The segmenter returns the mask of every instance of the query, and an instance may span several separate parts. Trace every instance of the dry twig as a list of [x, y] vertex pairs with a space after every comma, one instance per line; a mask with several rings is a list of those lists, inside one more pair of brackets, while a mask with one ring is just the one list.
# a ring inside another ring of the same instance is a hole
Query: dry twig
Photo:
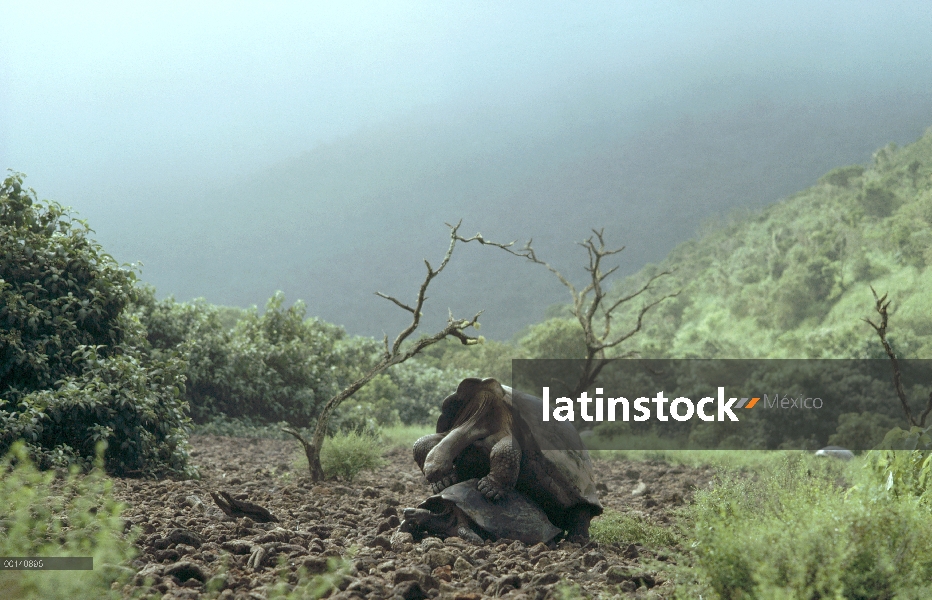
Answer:
[[[604, 229], [593, 229], [593, 235], [579, 244], [587, 250], [589, 264], [584, 268], [589, 275], [589, 283], [579, 290], [557, 269], [547, 262], [538, 258], [530, 240], [519, 250], [513, 249], [514, 243], [499, 243], [488, 241], [479, 233], [469, 238], [457, 237], [459, 241], [466, 243], [475, 241], [481, 244], [499, 248], [509, 253], [545, 267], [569, 290], [573, 300], [572, 311], [583, 329], [586, 349], [586, 355], [580, 379], [571, 394], [575, 396], [590, 387], [605, 365], [605, 350], [616, 347], [632, 337], [642, 329], [644, 316], [662, 301], [679, 295], [679, 291], [665, 295], [641, 307], [634, 326], [619, 333], [614, 330], [613, 318], [616, 310], [649, 290], [658, 279], [672, 274], [672, 271], [663, 271], [650, 277], [646, 283], [634, 292], [609, 302], [602, 284], [618, 269], [618, 265], [602, 271], [604, 258], [618, 254], [624, 250], [624, 246], [612, 249], [606, 248], [604, 240]], [[634, 353], [625, 353], [620, 358], [630, 357]]]
[[889, 315], [888, 311], [891, 301], [887, 300], [888, 293], [880, 297], [871, 285], [871, 290], [875, 300], [875, 311], [881, 316], [878, 324], [867, 318], [863, 319], [874, 328], [880, 339], [886, 353], [891, 361], [893, 373], [893, 381], [896, 392], [908, 421], [911, 426], [925, 427], [925, 423], [928, 416], [932, 411], [932, 394], [930, 394], [925, 410], [917, 421], [913, 415], [907, 399], [903, 385], [899, 362], [891, 345], [887, 339], [887, 332]]
[[384, 351], [382, 357], [371, 369], [333, 397], [325, 404], [318, 419], [312, 439], [309, 443], [295, 429], [283, 428], [285, 432], [297, 438], [303, 445], [308, 459], [311, 478], [315, 481], [323, 480], [324, 475], [320, 462], [320, 450], [322, 446], [331, 414], [343, 401], [350, 397], [374, 377], [389, 367], [406, 361], [428, 347], [448, 337], [454, 337], [465, 345], [473, 345], [479, 343], [479, 338], [468, 335], [464, 330], [477, 326], [481, 311], [471, 319], [456, 319], [450, 312], [446, 327], [432, 335], [422, 337], [406, 345], [404, 344], [419, 326], [424, 304], [427, 299], [426, 293], [430, 284], [444, 269], [450, 261], [457, 241], [463, 239], [457, 234], [461, 222], [454, 225], [447, 224], [450, 229], [450, 243], [446, 253], [436, 270], [426, 259], [424, 263], [428, 272], [420, 286], [413, 306], [381, 292], [375, 292], [380, 297], [386, 299], [408, 312], [412, 313], [412, 321], [405, 329], [401, 331], [390, 345], [387, 334], [383, 339]]

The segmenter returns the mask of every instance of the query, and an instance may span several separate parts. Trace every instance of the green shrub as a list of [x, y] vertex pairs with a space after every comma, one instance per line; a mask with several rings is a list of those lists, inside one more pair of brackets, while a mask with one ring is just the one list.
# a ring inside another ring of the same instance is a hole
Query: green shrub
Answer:
[[119, 317], [132, 296], [135, 277], [132, 271], [123, 269], [88, 236], [90, 230], [86, 222], [69, 216], [67, 209], [56, 203], [38, 201], [34, 191], [22, 188], [23, 176], [15, 174], [6, 178], [0, 186], [0, 342], [0, 394], [9, 402], [15, 402], [30, 392], [52, 388], [58, 380], [81, 374], [86, 365], [72, 355], [75, 350], [84, 346], [100, 346], [105, 357], [111, 355], [123, 340], [125, 324]]
[[[695, 565], [701, 578], [720, 598], [922, 598], [932, 593], [932, 530], [927, 526], [932, 513], [913, 498], [899, 498], [876, 493], [875, 485], [859, 485], [847, 491], [837, 484], [841, 462], [835, 461], [818, 463], [787, 460], [775, 473], [757, 478], [722, 476], [712, 489], [697, 492], [695, 504], [689, 509]], [[875, 481], [870, 473], [864, 472], [865, 481]]]
[[575, 318], [553, 318], [532, 326], [527, 333], [519, 341], [519, 346], [523, 357], [534, 359], [538, 358], [559, 359], [577, 359], [586, 357], [586, 350], [584, 333], [580, 324]]
[[[285, 422], [269, 423], [248, 417], [231, 418], [220, 413], [204, 423], [192, 424], [191, 429], [191, 435], [210, 435], [231, 437], [288, 440], [294, 440], [292, 436], [283, 432], [281, 428], [289, 425]], [[313, 432], [305, 428], [299, 428], [302, 435], [310, 436]]]
[[0, 187], [0, 375], [0, 452], [6, 452], [16, 440], [23, 439], [42, 468], [77, 463], [89, 468], [98, 441], [108, 442], [106, 469], [117, 474], [187, 474], [185, 439], [184, 362], [174, 353], [151, 355], [142, 326], [124, 310], [136, 295], [134, 272], [123, 269], [88, 236], [90, 228], [56, 203], [38, 201], [33, 190], [23, 190], [21, 175], [12, 175]]
[[861, 206], [865, 214], [874, 217], [882, 218], [890, 216], [898, 206], [898, 202], [896, 194], [879, 182], [871, 182], [866, 185], [858, 198]]
[[[136, 312], [149, 331], [149, 340], [156, 349], [182, 351], [188, 359], [186, 395], [194, 422], [204, 423], [219, 415], [235, 418], [246, 417], [269, 423], [284, 421], [302, 428], [314, 422], [320, 408], [336, 391], [337, 370], [341, 367], [335, 343], [346, 335], [342, 328], [313, 318], [307, 319], [305, 305], [300, 301], [288, 308], [284, 308], [284, 295], [278, 291], [268, 302], [261, 317], [255, 309], [238, 312], [208, 304], [202, 300], [186, 303], [175, 302], [171, 297], [157, 302], [149, 289], [140, 299]], [[241, 318], [230, 328], [230, 317], [237, 314]]]
[[[273, 585], [266, 589], [269, 600], [315, 600], [329, 596], [339, 591], [341, 584], [345, 587], [345, 581], [350, 579], [350, 574], [354, 569], [352, 561], [342, 557], [328, 557], [327, 562], [327, 568], [326, 572], [311, 576], [307, 572], [307, 568], [303, 566], [293, 571], [285, 565], [279, 565], [279, 580]], [[352, 557], [355, 550], [351, 548], [347, 553], [347, 557]]]
[[836, 168], [820, 178], [819, 182], [842, 187], [848, 187], [853, 180], [863, 175], [865, 168], [859, 165], [848, 166]]
[[133, 557], [132, 539], [123, 536], [123, 522], [119, 517], [122, 507], [112, 499], [110, 483], [98, 468], [86, 476], [79, 476], [76, 468], [63, 480], [57, 480], [54, 472], [39, 473], [29, 460], [27, 451], [23, 443], [16, 443], [0, 464], [0, 557], [92, 557], [94, 569], [87, 571], [42, 571], [0, 570], [0, 587], [5, 598], [66, 599], [94, 599], [120, 596], [111, 590], [111, 582], [128, 578], [132, 573], [128, 568], [118, 566]]
[[828, 444], [857, 449], [870, 449], [875, 447], [881, 442], [888, 431], [896, 425], [897, 421], [890, 416], [869, 411], [859, 413], [844, 413], [838, 416], [838, 426], [835, 433], [828, 438]]
[[644, 519], [607, 509], [603, 514], [593, 520], [590, 529], [591, 538], [601, 544], [635, 544], [653, 547], [672, 546], [679, 541], [678, 536], [669, 528], [655, 525]]
[[362, 470], [370, 470], [378, 468], [384, 464], [382, 457], [382, 444], [379, 438], [373, 435], [354, 432], [338, 434], [326, 440], [321, 451], [321, 465], [327, 477], [338, 477], [345, 481], [352, 481]]

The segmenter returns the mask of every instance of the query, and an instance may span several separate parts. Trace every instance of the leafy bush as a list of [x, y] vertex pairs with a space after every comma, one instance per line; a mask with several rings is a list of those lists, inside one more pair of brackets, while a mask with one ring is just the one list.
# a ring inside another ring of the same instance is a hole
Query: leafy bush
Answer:
[[571, 359], [585, 358], [586, 354], [585, 340], [582, 328], [578, 321], [574, 318], [553, 318], [532, 326], [526, 335], [519, 340], [519, 347], [526, 358]]
[[884, 438], [888, 431], [896, 425], [897, 421], [890, 416], [870, 411], [859, 413], [845, 413], [838, 416], [838, 426], [835, 433], [828, 438], [828, 444], [857, 449], [868, 449], [876, 447]]
[[255, 309], [238, 312], [239, 320], [230, 328], [230, 310], [199, 300], [189, 303], [179, 303], [170, 298], [157, 302], [150, 288], [140, 299], [136, 311], [149, 333], [149, 340], [156, 349], [183, 351], [188, 359], [186, 395], [195, 422], [204, 423], [219, 415], [255, 418], [268, 423], [283, 421], [302, 428], [314, 421], [321, 405], [336, 391], [336, 371], [340, 365], [335, 343], [346, 335], [342, 328], [313, 318], [307, 319], [305, 305], [300, 301], [284, 309], [284, 295], [278, 291], [268, 302], [261, 317]]
[[87, 237], [90, 230], [85, 222], [71, 217], [65, 208], [56, 203], [38, 201], [34, 191], [22, 189], [22, 175], [14, 174], [4, 180], [0, 192], [0, 320], [3, 326], [0, 337], [0, 392], [8, 401], [15, 402], [30, 392], [52, 388], [57, 380], [82, 373], [85, 364], [73, 358], [73, 351], [82, 346], [102, 346], [105, 357], [111, 355], [123, 339], [123, 324], [118, 317], [132, 296], [135, 277], [132, 272], [123, 269], [93, 241]]
[[819, 179], [820, 183], [825, 183], [841, 187], [848, 187], [853, 180], [863, 175], [865, 168], [859, 165], [848, 166], [836, 168]]
[[635, 544], [653, 547], [670, 546], [675, 545], [679, 540], [677, 535], [669, 528], [655, 525], [644, 519], [607, 509], [603, 514], [593, 520], [590, 529], [591, 538], [601, 544]]
[[11, 175], [0, 186], [0, 360], [0, 452], [6, 452], [17, 439], [24, 439], [43, 468], [77, 463], [90, 467], [98, 441], [109, 442], [105, 465], [113, 473], [130, 474], [186, 473], [185, 442], [184, 363], [176, 354], [150, 355], [142, 325], [123, 310], [135, 297], [135, 274], [121, 267], [90, 238], [87, 223], [73, 218], [57, 203], [37, 201], [34, 191], [22, 189], [22, 175]]
[[[835, 461], [818, 463], [789, 460], [773, 473], [756, 479], [724, 475], [712, 489], [697, 492], [695, 504], [690, 510], [694, 558], [699, 575], [720, 598], [790, 597], [795, 598], [927, 598], [932, 591], [932, 530], [927, 526], [932, 513], [913, 498], [899, 498], [877, 493], [874, 485], [860, 485], [847, 491], [836, 484], [841, 463]], [[869, 473], [862, 474], [869, 481], [874, 481]]]
[[320, 460], [326, 477], [338, 477], [345, 481], [352, 481], [361, 471], [376, 469], [383, 465], [381, 440], [376, 436], [352, 432], [335, 435], [327, 440], [322, 450]]
[[56, 571], [0, 570], [0, 588], [8, 598], [64, 599], [120, 597], [111, 590], [111, 581], [125, 578], [132, 574], [128, 568], [117, 566], [133, 557], [132, 539], [123, 536], [123, 523], [119, 517], [122, 507], [112, 499], [110, 483], [98, 469], [85, 476], [79, 476], [76, 468], [65, 480], [55, 480], [55, 472], [39, 473], [30, 461], [24, 444], [16, 443], [0, 464], [0, 505], [3, 509], [0, 527], [0, 555], [7, 557], [93, 557], [94, 570], [85, 571]]
[[889, 189], [879, 182], [871, 182], [866, 185], [859, 196], [859, 201], [861, 206], [866, 214], [873, 217], [887, 217], [891, 215], [897, 207], [897, 198], [894, 192]]

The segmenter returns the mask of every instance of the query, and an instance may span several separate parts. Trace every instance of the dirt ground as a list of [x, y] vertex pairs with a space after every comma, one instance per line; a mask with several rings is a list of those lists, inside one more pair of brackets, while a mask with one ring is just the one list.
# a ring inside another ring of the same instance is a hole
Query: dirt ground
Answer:
[[[560, 597], [560, 588], [570, 582], [587, 597], [669, 598], [675, 589], [663, 566], [675, 560], [669, 549], [649, 548], [628, 543], [580, 545], [568, 542], [528, 547], [517, 541], [471, 545], [458, 538], [428, 538], [415, 544], [408, 534], [396, 532], [402, 509], [419, 504], [431, 491], [408, 451], [394, 450], [387, 455], [387, 464], [377, 472], [364, 472], [352, 482], [311, 483], [306, 471], [295, 471], [292, 464], [300, 447], [292, 441], [205, 436], [192, 438], [192, 461], [200, 467], [202, 480], [178, 481], [115, 480], [114, 495], [129, 506], [123, 517], [142, 532], [136, 543], [140, 554], [133, 565], [140, 573], [121, 590], [125, 596], [142, 594], [157, 598], [199, 598], [218, 588], [222, 599], [265, 599], [276, 582], [297, 584], [299, 568], [310, 574], [325, 572], [328, 557], [346, 557], [350, 564], [330, 598], [445, 598], [462, 600], [495, 597], [542, 599]], [[667, 526], [676, 508], [688, 501], [696, 487], [708, 485], [713, 471], [672, 466], [662, 462], [594, 461], [603, 506]], [[267, 508], [280, 522], [258, 523], [247, 517], [227, 517], [209, 495], [221, 491]]]

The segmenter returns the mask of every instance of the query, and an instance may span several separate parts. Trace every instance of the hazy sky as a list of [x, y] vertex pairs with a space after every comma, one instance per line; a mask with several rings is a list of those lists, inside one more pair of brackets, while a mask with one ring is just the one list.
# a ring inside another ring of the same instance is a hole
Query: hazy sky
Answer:
[[[39, 194], [76, 207], [98, 231], [98, 236], [121, 261], [145, 260], [161, 292], [210, 296], [209, 291], [176, 285], [155, 249], [138, 243], [156, 234], [128, 224], [123, 214], [150, 215], [166, 211], [183, 221], [184, 206], [221, 187], [351, 136], [399, 123], [415, 123], [424, 115], [454, 119], [465, 114], [503, 114], [513, 121], [536, 111], [548, 114], [550, 123], [591, 113], [601, 120], [627, 119], [630, 135], [644, 135], [644, 129], [690, 116], [714, 115], [765, 101], [783, 105], [859, 102], [861, 97], [903, 99], [913, 103], [932, 98], [932, 6], [927, 2], [703, 2], [393, 2], [3, 2], [4, 33], [0, 38], [0, 166], [24, 172]], [[872, 131], [865, 143], [881, 145], [895, 136]], [[911, 117], [901, 135], [918, 136], [920, 118]], [[850, 126], [870, 129], [870, 119], [859, 113]]]
[[[570, 88], [596, 78], [624, 81], [633, 102], [645, 102], [761, 72], [803, 88], [820, 83], [819, 95], [844, 93], [879, 82], [919, 80], [928, 84], [932, 51], [932, 9], [928, 2], [749, 2], [398, 2], [150, 2], [4, 2], [4, 35], [0, 37], [0, 164], [26, 172], [45, 193], [60, 195], [71, 186], [110, 178], [127, 182], [177, 177], [216, 180], [238, 171], [264, 166], [365, 126], [415, 114], [424, 108], [449, 105], [508, 104], [548, 90]], [[807, 89], [791, 89], [788, 94], [807, 94]]]

